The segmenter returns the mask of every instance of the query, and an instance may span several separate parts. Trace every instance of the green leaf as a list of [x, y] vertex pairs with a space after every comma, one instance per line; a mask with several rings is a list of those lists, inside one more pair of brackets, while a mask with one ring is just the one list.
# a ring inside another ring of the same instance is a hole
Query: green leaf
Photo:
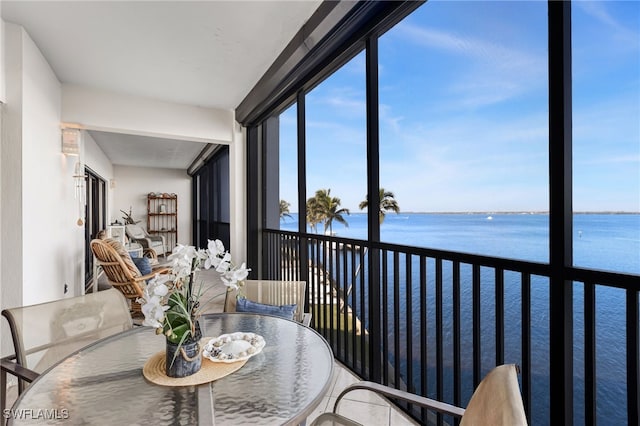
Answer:
[[167, 339], [173, 343], [177, 344], [181, 344], [185, 340], [191, 335], [191, 328], [189, 324], [182, 324], [172, 328], [172, 332], [170, 336], [167, 336]]
[[186, 306], [186, 297], [179, 292], [173, 292], [169, 297], [168, 301], [168, 305], [172, 308], [176, 307], [177, 306]]

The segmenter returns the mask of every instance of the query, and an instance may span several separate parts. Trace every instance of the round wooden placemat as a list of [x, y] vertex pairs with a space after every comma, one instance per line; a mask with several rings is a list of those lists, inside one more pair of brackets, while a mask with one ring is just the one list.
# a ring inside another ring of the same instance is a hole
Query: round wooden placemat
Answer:
[[[231, 363], [221, 363], [215, 362], [203, 357], [201, 368], [198, 372], [192, 375], [181, 378], [174, 378], [166, 375], [166, 359], [165, 352], [163, 351], [155, 354], [148, 359], [143, 368], [143, 374], [146, 379], [156, 384], [166, 386], [183, 386], [198, 385], [214, 381], [230, 374], [241, 368], [248, 361], [246, 360]], [[206, 341], [211, 340], [207, 338]]]

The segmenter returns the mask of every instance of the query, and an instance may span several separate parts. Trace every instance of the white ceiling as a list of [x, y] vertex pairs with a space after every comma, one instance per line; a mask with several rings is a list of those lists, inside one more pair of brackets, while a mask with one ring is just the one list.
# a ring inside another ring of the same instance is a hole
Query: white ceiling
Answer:
[[89, 131], [94, 140], [113, 164], [125, 166], [160, 167], [167, 168], [186, 169], [207, 144], [196, 142], [178, 141], [169, 139], [95, 131]]
[[[322, 0], [273, 1], [50, 1], [3, 0], [0, 5], [3, 19], [23, 26], [39, 48], [61, 82], [165, 101], [214, 108], [235, 109], [318, 6]], [[194, 157], [187, 161], [188, 153], [199, 152], [203, 145], [145, 137], [129, 137], [126, 141], [122, 135], [93, 132], [96, 141], [114, 163], [140, 166], [186, 168]], [[152, 144], [160, 152], [151, 160], [144, 144]], [[124, 145], [130, 148], [130, 154], [121, 158], [116, 155]], [[185, 144], [183, 150], [170, 149], [169, 145]], [[135, 159], [139, 153], [145, 153], [144, 164]], [[107, 144], [120, 143], [120, 149], [110, 149]]]

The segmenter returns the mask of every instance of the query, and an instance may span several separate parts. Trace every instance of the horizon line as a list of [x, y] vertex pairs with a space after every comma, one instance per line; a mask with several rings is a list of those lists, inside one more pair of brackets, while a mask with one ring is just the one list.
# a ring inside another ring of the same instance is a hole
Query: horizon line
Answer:
[[[396, 213], [397, 215], [402, 214], [533, 214], [549, 214], [549, 210], [540, 210], [542, 211], [530, 210], [500, 211], [498, 210], [494, 211], [488, 210], [486, 211], [436, 211], [432, 212], [428, 211], [403, 211]], [[574, 211], [573, 214], [640, 214], [640, 211], [613, 210], [595, 211], [586, 210], [584, 211]], [[354, 214], [367, 214], [367, 211], [357, 211], [359, 212], [349, 213], [349, 215]], [[299, 214], [299, 212], [291, 212], [288, 214]], [[395, 212], [390, 212], [386, 215], [391, 215]]]

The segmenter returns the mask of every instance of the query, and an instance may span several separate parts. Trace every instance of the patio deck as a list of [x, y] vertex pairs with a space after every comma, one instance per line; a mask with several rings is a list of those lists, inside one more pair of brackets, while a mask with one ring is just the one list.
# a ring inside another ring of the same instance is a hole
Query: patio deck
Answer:
[[[351, 419], [368, 426], [401, 426], [418, 424], [410, 419], [400, 410], [383, 398], [366, 391], [352, 391], [342, 399], [337, 413], [343, 414]], [[308, 425], [319, 415], [332, 410], [337, 397], [346, 386], [360, 380], [337, 361], [335, 361], [332, 382], [329, 390], [318, 407], [307, 420]], [[224, 296], [220, 296], [211, 301], [207, 306], [203, 308], [203, 312], [208, 313], [223, 312]], [[211, 295], [222, 294], [225, 290], [224, 284], [217, 282], [208, 289], [207, 293]], [[215, 271], [200, 271], [200, 278], [205, 282], [220, 281], [215, 278]], [[200, 300], [207, 300], [206, 295]]]
[[[384, 426], [391, 425], [398, 426], [419, 424], [410, 419], [394, 406], [382, 398], [367, 391], [355, 391], [348, 394], [342, 401], [339, 407], [339, 413], [344, 414], [348, 413], [348, 417], [367, 426]], [[307, 425], [320, 414], [327, 411], [331, 411], [338, 395], [346, 386], [360, 380], [336, 360], [334, 367], [332, 382], [329, 390], [318, 407], [307, 420]], [[203, 307], [203, 313], [214, 313], [223, 311], [225, 286], [218, 280], [215, 271], [201, 271], [198, 279], [208, 283], [213, 282], [201, 300], [205, 300], [220, 294]], [[7, 397], [7, 407], [11, 407], [17, 397], [17, 385], [9, 386]], [[103, 289], [109, 287], [102, 275], [98, 282], [98, 288]]]

